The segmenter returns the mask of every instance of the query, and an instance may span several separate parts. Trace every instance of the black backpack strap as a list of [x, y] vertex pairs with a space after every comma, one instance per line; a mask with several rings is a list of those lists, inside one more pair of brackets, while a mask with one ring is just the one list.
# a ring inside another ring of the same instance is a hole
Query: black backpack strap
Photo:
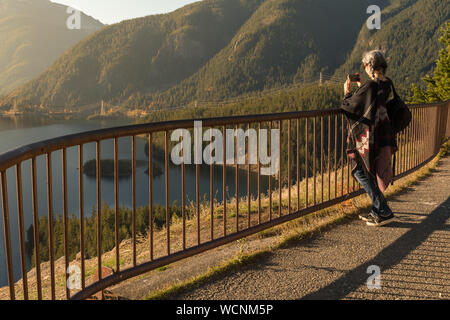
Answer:
[[392, 80], [390, 78], [386, 77], [386, 80], [387, 78], [390, 82], [391, 86], [393, 90], [393, 92], [395, 99], [400, 99], [400, 97], [397, 93], [394, 85]]
[[[392, 166], [393, 170], [393, 178], [391, 184], [392, 185], [394, 185], [394, 181], [396, 169], [396, 152], [394, 152], [393, 157], [393, 162]], [[390, 82], [393, 92], [395, 100], [396, 99], [400, 99], [399, 95], [397, 93], [394, 85], [392, 80], [390, 78], [386, 77]]]

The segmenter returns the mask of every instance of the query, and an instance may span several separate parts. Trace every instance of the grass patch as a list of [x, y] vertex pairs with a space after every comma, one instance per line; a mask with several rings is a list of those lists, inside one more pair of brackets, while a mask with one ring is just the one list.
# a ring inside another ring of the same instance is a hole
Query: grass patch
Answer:
[[215, 279], [221, 275], [226, 273], [230, 271], [237, 270], [246, 265], [253, 263], [259, 259], [266, 257], [271, 251], [265, 250], [254, 253], [250, 255], [245, 255], [236, 257], [220, 266], [216, 267], [210, 268], [208, 272], [204, 274], [187, 281], [181, 284], [177, 284], [173, 285], [168, 288], [160, 290], [146, 297], [145, 300], [163, 300], [168, 299], [173, 296], [182, 292], [184, 292], [199, 286], [207, 282]]
[[158, 272], [162, 272], [170, 268], [168, 267], [170, 266], [165, 265], [167, 266], [163, 266], [156, 269]]
[[[112, 269], [115, 269], [116, 265], [116, 261], [115, 257], [113, 257], [103, 262], [103, 265]], [[125, 260], [124, 258], [120, 258], [119, 262], [120, 266], [123, 266], [125, 264]]]

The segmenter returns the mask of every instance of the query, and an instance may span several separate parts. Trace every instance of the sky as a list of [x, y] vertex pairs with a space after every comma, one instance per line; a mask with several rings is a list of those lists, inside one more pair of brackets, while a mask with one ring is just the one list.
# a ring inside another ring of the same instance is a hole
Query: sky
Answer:
[[63, 4], [74, 8], [81, 11], [105, 24], [113, 24], [125, 20], [155, 14], [165, 13], [173, 11], [190, 3], [200, 1], [198, 0], [50, 0], [53, 2]]

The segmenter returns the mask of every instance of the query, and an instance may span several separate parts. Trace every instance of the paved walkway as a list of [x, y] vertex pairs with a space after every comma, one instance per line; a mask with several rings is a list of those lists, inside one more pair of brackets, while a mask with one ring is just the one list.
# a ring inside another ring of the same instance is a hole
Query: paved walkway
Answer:
[[[397, 217], [397, 221], [379, 228], [367, 227], [362, 221], [352, 220], [348, 223], [337, 226], [310, 239], [270, 253], [256, 263], [243, 267], [240, 271], [222, 275], [208, 283], [175, 297], [177, 299], [450, 299], [450, 156], [441, 159], [433, 175], [415, 184], [399, 195], [388, 200]], [[380, 282], [380, 289], [367, 289], [367, 280], [371, 275], [367, 271], [373, 264], [381, 269]]]

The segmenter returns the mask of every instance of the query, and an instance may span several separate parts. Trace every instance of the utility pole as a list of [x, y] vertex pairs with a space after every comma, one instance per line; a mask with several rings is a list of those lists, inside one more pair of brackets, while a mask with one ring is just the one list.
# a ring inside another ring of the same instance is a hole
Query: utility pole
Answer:
[[323, 74], [321, 70], [320, 74], [319, 85], [321, 86], [323, 83]]

